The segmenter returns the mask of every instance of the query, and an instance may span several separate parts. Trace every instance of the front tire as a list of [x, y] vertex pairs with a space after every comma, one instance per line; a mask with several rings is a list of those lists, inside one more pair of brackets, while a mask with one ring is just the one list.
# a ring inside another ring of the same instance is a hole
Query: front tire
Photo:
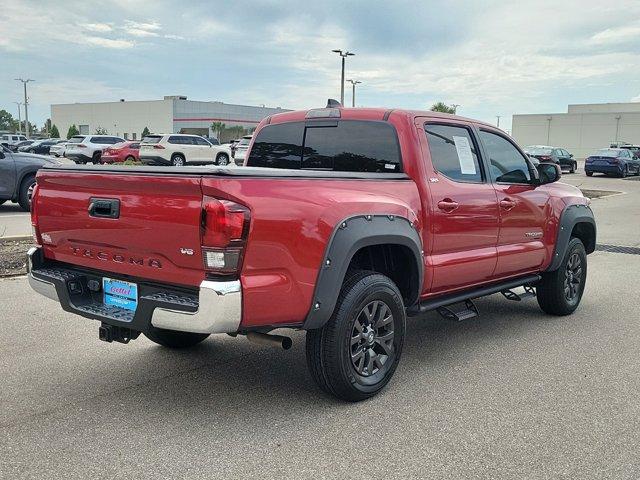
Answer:
[[585, 171], [586, 176], [591, 177], [593, 176], [593, 172], [591, 171]]
[[580, 303], [586, 283], [587, 273], [587, 258], [585, 248], [581, 240], [577, 238], [571, 238], [563, 259], [559, 267], [556, 271], [544, 273], [541, 280], [537, 286], [536, 291], [538, 304], [543, 311], [549, 314], [561, 316], [568, 315], [574, 312]]
[[577, 169], [577, 163], [575, 162], [574, 161], [571, 165], [570, 169], [570, 173], [575, 173]]
[[21, 208], [25, 211], [30, 211], [31, 203], [31, 199], [33, 192], [34, 188], [36, 184], [35, 176], [27, 176], [22, 182], [20, 186], [19, 194], [18, 198], [18, 202]]
[[402, 295], [392, 280], [385, 276], [374, 272], [358, 271], [344, 283], [331, 318], [322, 328], [308, 331], [306, 337], [306, 347], [307, 365], [314, 380], [322, 390], [346, 401], [360, 401], [376, 395], [391, 379], [399, 362], [405, 337], [406, 317]]
[[169, 330], [157, 328], [150, 325], [148, 331], [143, 334], [150, 340], [155, 343], [168, 348], [179, 349], [188, 348], [200, 343], [210, 336], [208, 334], [204, 334]]

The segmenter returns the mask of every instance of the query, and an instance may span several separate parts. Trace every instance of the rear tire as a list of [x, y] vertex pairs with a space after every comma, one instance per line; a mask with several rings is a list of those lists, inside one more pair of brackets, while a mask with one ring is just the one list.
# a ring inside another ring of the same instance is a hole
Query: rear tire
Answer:
[[216, 164], [220, 166], [225, 166], [229, 165], [229, 156], [226, 154], [222, 153], [217, 155], [216, 160]]
[[101, 162], [101, 156], [100, 152], [95, 152], [92, 157], [92, 162], [94, 165], [102, 163]]
[[586, 176], [590, 177], [593, 176], [593, 172], [589, 171], [585, 171]]
[[322, 390], [346, 401], [360, 401], [373, 396], [385, 387], [393, 375], [399, 362], [404, 341], [406, 318], [402, 296], [396, 285], [386, 276], [371, 271], [358, 271], [343, 284], [333, 315], [322, 328], [306, 332], [306, 349], [307, 365], [314, 380]]
[[155, 343], [168, 348], [179, 349], [192, 347], [200, 343], [210, 336], [208, 334], [204, 334], [169, 330], [157, 328], [150, 325], [148, 331], [143, 334], [150, 340]]
[[22, 182], [20, 186], [19, 194], [18, 198], [18, 202], [21, 208], [25, 211], [30, 211], [31, 197], [34, 187], [36, 183], [35, 176], [27, 176]]
[[134, 157], [130, 155], [125, 158], [125, 163], [126, 161], [135, 162], [135, 157]]
[[625, 165], [625, 166], [620, 176], [622, 178], [626, 178], [628, 176], [629, 172], [628, 165]]
[[570, 169], [570, 173], [575, 173], [577, 169], [577, 163], [575, 162], [574, 161], [571, 165]]
[[572, 314], [579, 305], [586, 284], [587, 274], [587, 258], [585, 249], [581, 240], [577, 238], [571, 238], [563, 259], [559, 267], [556, 271], [544, 273], [536, 289], [537, 299], [540, 308], [548, 314], [562, 316]]
[[178, 155], [174, 155], [171, 159], [171, 164], [174, 166], [184, 166], [186, 162], [184, 156], [177, 154]]

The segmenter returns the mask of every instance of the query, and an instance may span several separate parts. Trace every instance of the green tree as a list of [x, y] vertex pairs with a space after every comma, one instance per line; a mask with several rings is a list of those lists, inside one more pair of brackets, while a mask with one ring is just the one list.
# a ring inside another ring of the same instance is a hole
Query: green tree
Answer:
[[149, 135], [150, 135], [151, 132], [149, 131], [148, 127], [145, 126], [143, 132], [142, 130], [141, 138], [143, 138]]
[[69, 139], [74, 136], [81, 134], [75, 124], [74, 124], [70, 126], [67, 135], [67, 139]]
[[223, 131], [225, 130], [226, 126], [224, 123], [218, 121], [211, 123], [211, 129], [215, 132], [217, 133], [217, 137], [219, 140], [221, 136]]
[[455, 114], [456, 110], [454, 106], [449, 106], [445, 104], [446, 103], [440, 101], [432, 105], [430, 109], [431, 111], [451, 114]]
[[98, 135], [107, 135], [108, 133], [106, 129], [100, 126], [98, 126], [95, 131], [95, 134]]
[[10, 113], [3, 109], [4, 110], [0, 110], [0, 130], [11, 130], [15, 129], [17, 125], [17, 121], [15, 121]]
[[57, 126], [54, 124], [51, 126], [50, 133], [51, 138], [60, 138], [60, 135]]

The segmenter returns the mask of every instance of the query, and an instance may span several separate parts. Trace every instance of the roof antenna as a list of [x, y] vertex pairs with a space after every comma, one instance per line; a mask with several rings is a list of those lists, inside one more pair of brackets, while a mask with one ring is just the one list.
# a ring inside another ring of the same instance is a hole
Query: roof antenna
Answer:
[[339, 101], [329, 98], [331, 99], [328, 99], [326, 108], [337, 108], [342, 107], [342, 105]]

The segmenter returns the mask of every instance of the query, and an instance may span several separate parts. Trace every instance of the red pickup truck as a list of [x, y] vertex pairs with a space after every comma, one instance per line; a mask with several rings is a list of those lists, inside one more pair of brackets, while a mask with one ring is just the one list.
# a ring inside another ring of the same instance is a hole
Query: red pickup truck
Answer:
[[533, 165], [509, 136], [489, 124], [435, 112], [334, 107], [283, 113], [266, 118], [257, 128], [243, 168], [62, 166], [40, 169], [31, 210], [36, 246], [28, 252], [29, 282], [34, 290], [59, 302], [64, 310], [101, 322], [100, 339], [125, 343], [142, 333], [157, 344], [175, 348], [195, 345], [214, 333], [245, 335], [253, 341], [290, 346], [291, 339], [268, 333], [279, 327], [306, 330], [307, 360], [312, 377], [324, 391], [354, 402], [372, 396], [385, 386], [397, 368], [406, 334], [406, 317], [437, 309], [445, 318], [458, 321], [478, 315], [473, 299], [498, 292], [512, 301], [535, 295], [542, 310], [553, 315], [571, 314], [581, 301], [587, 274], [587, 255], [596, 249], [596, 226], [588, 201], [577, 188], [557, 182], [561, 174], [555, 164]]

